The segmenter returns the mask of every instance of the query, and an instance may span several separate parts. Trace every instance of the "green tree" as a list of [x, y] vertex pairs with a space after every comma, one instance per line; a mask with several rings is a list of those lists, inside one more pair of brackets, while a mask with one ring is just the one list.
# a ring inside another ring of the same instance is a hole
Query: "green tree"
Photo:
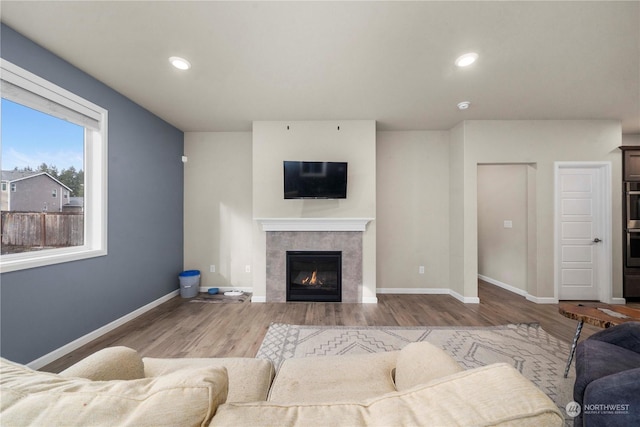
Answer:
[[72, 166], [68, 169], [62, 169], [57, 179], [69, 187], [72, 191], [72, 195], [78, 197], [84, 197], [84, 173], [82, 170], [78, 171], [74, 168], [76, 167]]
[[59, 173], [57, 168], [55, 165], [49, 166], [45, 163], [44, 162], [38, 167], [38, 171], [49, 173], [48, 174], [57, 179], [58, 179]]

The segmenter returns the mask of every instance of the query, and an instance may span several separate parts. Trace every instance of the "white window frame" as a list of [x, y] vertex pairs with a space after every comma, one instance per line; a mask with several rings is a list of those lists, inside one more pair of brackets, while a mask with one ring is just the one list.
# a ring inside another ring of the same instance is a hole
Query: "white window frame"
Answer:
[[[0, 78], [18, 87], [33, 93], [52, 103], [54, 109], [57, 105], [97, 122], [97, 129], [92, 129], [85, 126], [84, 163], [85, 183], [84, 214], [84, 244], [80, 246], [60, 248], [6, 255], [0, 257], [0, 273], [27, 269], [107, 255], [107, 168], [108, 152], [107, 147], [108, 111], [36, 75], [0, 58]], [[40, 111], [47, 113], [42, 107]]]

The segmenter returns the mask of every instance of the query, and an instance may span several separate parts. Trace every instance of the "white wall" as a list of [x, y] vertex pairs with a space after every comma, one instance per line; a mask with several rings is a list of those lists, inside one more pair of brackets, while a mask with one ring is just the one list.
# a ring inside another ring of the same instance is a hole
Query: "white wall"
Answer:
[[[320, 121], [266, 122], [255, 121], [253, 125], [253, 210], [255, 218], [284, 218], [323, 217], [346, 218], [375, 217], [375, 194], [375, 138], [375, 121], [355, 121], [333, 122]], [[283, 164], [284, 160], [303, 161], [331, 161], [348, 162], [348, 195], [347, 199], [325, 200], [285, 200], [283, 196]]]
[[[613, 297], [622, 297], [621, 252], [621, 153], [618, 147], [622, 141], [619, 122], [595, 121], [466, 121], [449, 131], [381, 132], [376, 135], [374, 121], [318, 122], [288, 122], [297, 132], [285, 132], [286, 122], [255, 122], [253, 133], [185, 133], [185, 154], [190, 158], [185, 167], [185, 267], [203, 271], [203, 286], [254, 287], [254, 295], [265, 296], [265, 234], [254, 221], [254, 217], [376, 217], [363, 237], [366, 253], [363, 268], [366, 298], [375, 298], [376, 290], [415, 289], [419, 292], [447, 288], [451, 294], [467, 302], [477, 302], [478, 248], [478, 164], [499, 163], [528, 163], [529, 206], [536, 206], [528, 219], [527, 266], [526, 292], [535, 300], [547, 302], [553, 295], [553, 161], [610, 161], [612, 165]], [[293, 160], [328, 160], [349, 162], [349, 198], [341, 201], [284, 200], [282, 193], [282, 161], [286, 158]], [[213, 274], [208, 272], [209, 264], [217, 264], [219, 271]], [[425, 275], [417, 274], [417, 265], [425, 265]], [[635, 136], [625, 136], [624, 143], [636, 141]], [[252, 265], [252, 273], [245, 273], [245, 265]], [[422, 180], [421, 184], [407, 185]]]
[[[478, 165], [478, 273], [490, 282], [522, 294], [527, 292], [527, 241], [528, 225], [527, 221], [528, 201], [528, 165], [515, 165], [511, 164], [493, 165]], [[505, 226], [505, 221], [510, 221], [511, 228]]]
[[[445, 289], [449, 287], [449, 141], [449, 131], [411, 131], [407, 132], [378, 132], [377, 137], [377, 257], [378, 261], [377, 270], [378, 292], [419, 292], [423, 289]], [[419, 274], [419, 266], [425, 266], [424, 274]]]
[[[449, 225], [449, 258], [450, 280], [449, 287], [461, 300], [467, 297], [469, 302], [474, 302], [477, 297], [477, 287], [470, 287], [465, 294], [465, 282], [470, 282], [464, 277], [477, 272], [477, 267], [472, 266], [471, 270], [467, 273], [468, 256], [465, 252], [465, 238], [468, 234], [465, 230], [465, 186], [464, 177], [467, 170], [464, 163], [465, 155], [464, 147], [465, 143], [465, 127], [463, 122], [452, 129], [450, 134], [449, 157], [449, 210], [450, 214]], [[470, 221], [474, 220], [473, 216]]]
[[[252, 139], [250, 132], [219, 133], [215, 132], [199, 133], [185, 133], [184, 151], [189, 160], [184, 166], [184, 268], [201, 270], [201, 287], [252, 287], [252, 274], [245, 271], [245, 267], [252, 264], [253, 241], [252, 198]], [[212, 264], [216, 265], [216, 273], [211, 273], [209, 268]]]
[[[257, 121], [253, 123], [253, 218], [376, 218], [376, 140], [375, 121], [371, 120], [356, 121], [307, 121], [275, 122]], [[348, 161], [348, 179], [347, 198], [340, 200], [285, 200], [283, 196], [283, 164], [284, 160], [303, 161]], [[369, 223], [363, 235], [363, 299], [376, 298], [376, 220]], [[253, 250], [254, 278], [253, 285], [254, 299], [266, 298], [266, 287], [265, 232], [255, 223], [253, 229], [254, 246]]]
[[636, 146], [640, 146], [640, 134], [625, 134], [627, 135], [622, 135], [622, 145]]
[[[467, 121], [463, 123], [464, 147], [462, 158], [464, 166], [464, 234], [462, 240], [452, 244], [463, 245], [465, 249], [465, 271], [470, 269], [477, 274], [477, 165], [483, 163], [531, 163], [536, 165], [536, 211], [537, 277], [535, 285], [529, 287], [529, 293], [536, 302], [551, 302], [554, 295], [554, 241], [553, 212], [554, 176], [553, 167], [555, 161], [609, 161], [612, 165], [612, 230], [613, 297], [622, 297], [621, 254], [621, 153], [618, 148], [621, 144], [621, 128], [619, 122], [604, 120], [585, 120], [581, 121]], [[473, 295], [473, 288], [477, 288], [477, 279], [472, 275], [465, 275], [464, 296]], [[458, 159], [451, 159], [452, 168], [460, 163]]]

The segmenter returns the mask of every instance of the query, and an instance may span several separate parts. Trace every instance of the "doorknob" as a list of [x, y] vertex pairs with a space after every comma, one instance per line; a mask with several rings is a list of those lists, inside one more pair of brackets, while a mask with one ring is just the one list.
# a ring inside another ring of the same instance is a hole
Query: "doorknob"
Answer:
[[598, 243], [602, 241], [600, 238], [594, 238], [593, 241], [593, 243]]

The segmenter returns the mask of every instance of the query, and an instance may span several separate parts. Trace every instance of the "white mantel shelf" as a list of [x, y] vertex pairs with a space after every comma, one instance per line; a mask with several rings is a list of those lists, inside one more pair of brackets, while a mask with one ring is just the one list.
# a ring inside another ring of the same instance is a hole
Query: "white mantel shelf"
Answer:
[[263, 231], [356, 231], [360, 231], [364, 232], [368, 223], [374, 218], [257, 218], [255, 219], [262, 227]]

